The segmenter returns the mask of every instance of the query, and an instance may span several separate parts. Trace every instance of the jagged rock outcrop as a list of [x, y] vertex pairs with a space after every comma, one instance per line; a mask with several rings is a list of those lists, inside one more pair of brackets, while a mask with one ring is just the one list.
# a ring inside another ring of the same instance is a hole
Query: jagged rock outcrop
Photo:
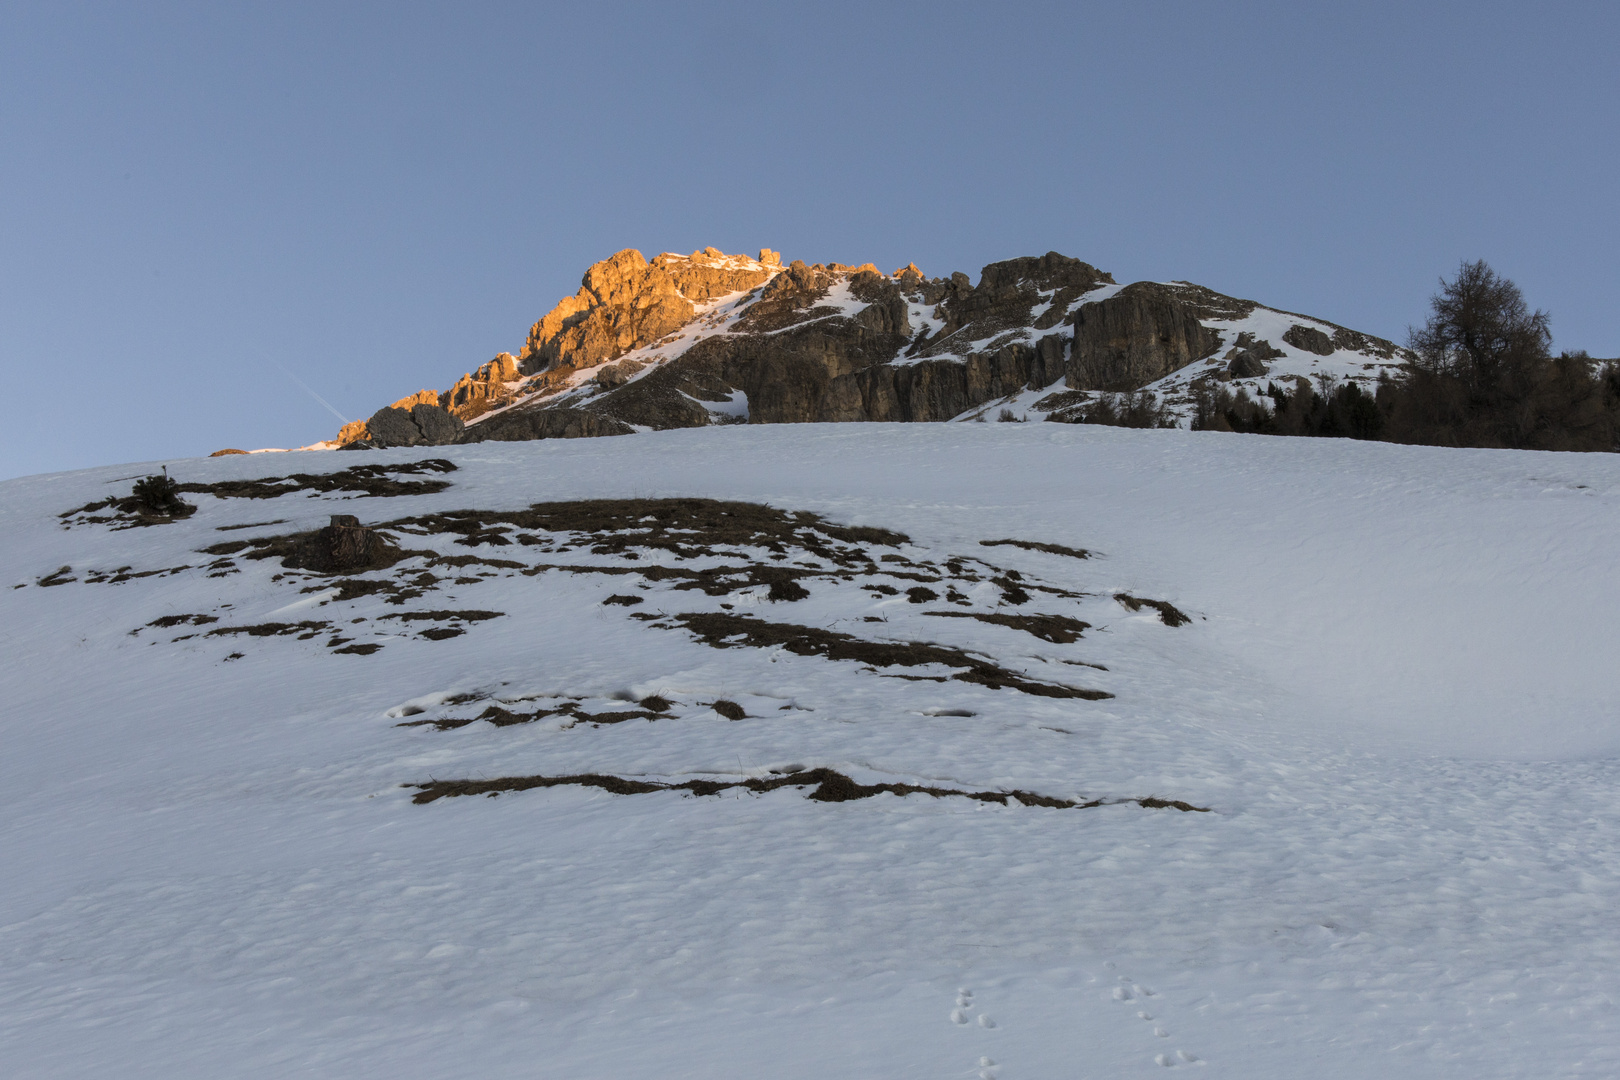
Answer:
[[1223, 356], [1228, 361], [1226, 372], [1234, 378], [1254, 378], [1269, 374], [1266, 361], [1285, 356], [1284, 352], [1271, 344], [1268, 340], [1258, 338], [1251, 332], [1240, 332], [1235, 343]]
[[[1080, 260], [1050, 252], [1043, 256], [1013, 259], [984, 266], [978, 287], [972, 286], [966, 274], [953, 274], [949, 282], [940, 282], [938, 299], [931, 298], [927, 282], [916, 286], [924, 303], [937, 303], [945, 323], [939, 332], [913, 345], [912, 355], [928, 356], [960, 352], [965, 343], [996, 339], [1001, 335], [1025, 330], [1044, 331], [1062, 326], [1075, 300], [1102, 285], [1113, 284], [1113, 277]], [[1044, 301], [1044, 310], [1038, 313], [1034, 309]]]
[[579, 438], [631, 434], [634, 428], [599, 411], [569, 408], [553, 408], [504, 413], [467, 431], [460, 441], [467, 442], [494, 441], [521, 441], [554, 438]]
[[1266, 366], [1253, 352], [1246, 350], [1235, 350], [1236, 354], [1230, 360], [1227, 366], [1228, 375], [1238, 378], [1247, 378], [1264, 376], [1269, 372]]
[[282, 563], [284, 567], [305, 569], [325, 574], [349, 574], [388, 568], [406, 555], [383, 534], [370, 527], [362, 526], [355, 515], [332, 515], [328, 526], [299, 536]]
[[694, 305], [681, 294], [672, 277], [660, 267], [649, 264], [638, 250], [627, 249], [587, 269], [577, 295], [565, 299], [533, 326], [520, 359], [526, 373], [549, 369], [575, 370], [615, 358], [634, 347], [650, 343], [684, 325], [694, 314]]
[[575, 370], [615, 359], [630, 350], [651, 343], [680, 328], [694, 316], [694, 304], [733, 292], [750, 289], [767, 281], [774, 272], [767, 265], [709, 248], [688, 256], [662, 254], [650, 263], [635, 249], [624, 250], [586, 270], [578, 294], [562, 301], [532, 328], [519, 362], [525, 374], [548, 370]]
[[[377, 438], [371, 430], [371, 421], [391, 409], [408, 414], [419, 404], [439, 406], [441, 395], [436, 390], [424, 389], [414, 394], [400, 399], [373, 416], [372, 420], [353, 421], [344, 425], [338, 436], [338, 443], [345, 446], [353, 444], [385, 445], [377, 442]], [[403, 433], [405, 429], [398, 427], [396, 418], [390, 416], [382, 418], [384, 429], [399, 437], [404, 437]], [[414, 445], [418, 443], [386, 443], [387, 445]]]
[[662, 254], [649, 261], [631, 249], [589, 267], [578, 291], [533, 325], [521, 354], [501, 353], [441, 394], [426, 390], [345, 429], [339, 439], [359, 447], [598, 436], [722, 423], [932, 421], [977, 417], [1017, 399], [1038, 416], [1082, 414], [1098, 392], [1134, 391], [1176, 375], [1185, 404], [1201, 384], [1266, 376], [1280, 357], [1279, 379], [1301, 376], [1299, 355], [1353, 354], [1343, 370], [1373, 370], [1400, 353], [1388, 342], [1303, 316], [1283, 337], [1292, 354], [1255, 333], [1274, 333], [1281, 312], [1185, 282], [1138, 282], [1119, 289], [1110, 274], [1057, 252], [988, 264], [975, 285], [965, 273], [929, 279], [913, 262], [886, 276], [872, 265], [783, 263], [778, 252], [763, 248], [756, 259], [708, 248], [688, 255]]
[[686, 257], [665, 253], [652, 259], [652, 265], [666, 273], [684, 298], [697, 304], [722, 296], [751, 289], [767, 281], [771, 274], [770, 266], [780, 266], [780, 255], [767, 249], [761, 251], [759, 260], [748, 260], [741, 256], [729, 256], [715, 248], [710, 247]]
[[462, 421], [470, 420], [508, 402], [512, 395], [509, 385], [521, 378], [517, 359], [509, 353], [503, 352], [474, 372], [466, 374], [436, 401]]
[[1193, 310], [1164, 285], [1138, 281], [1105, 300], [1082, 305], [1074, 323], [1073, 360], [1069, 369], [1068, 386], [1074, 390], [1133, 391], [1213, 353], [1219, 346], [1220, 336], [1202, 325]]
[[1285, 342], [1297, 348], [1322, 356], [1331, 355], [1335, 348], [1333, 341], [1327, 334], [1318, 329], [1298, 324], [1294, 324], [1282, 336]]
[[427, 445], [447, 445], [459, 441], [466, 427], [461, 420], [436, 404], [418, 403], [408, 409], [392, 406], [381, 409], [365, 422], [365, 437], [346, 444], [360, 449], [366, 445], [376, 448]]
[[[994, 350], [895, 363], [912, 342], [908, 298], [901, 284], [920, 273], [889, 278], [870, 267], [794, 263], [772, 281], [729, 331], [694, 344], [682, 357], [602, 401], [600, 409], [630, 424], [654, 427], [700, 426], [713, 420], [703, 403], [727, 402], [738, 390], [746, 397], [750, 421], [760, 423], [945, 420], [986, 401], [1032, 386], [1045, 386], [1062, 377], [1065, 347], [1060, 331], [1033, 344], [1014, 340]], [[1006, 263], [989, 270], [987, 295], [976, 298], [973, 287], [951, 282], [958, 328], [975, 325], [987, 336], [1016, 329], [1016, 311], [1027, 315], [1040, 299], [1039, 287]], [[1058, 289], [1075, 281], [1096, 282], [1097, 272], [1074, 259], [1055, 267], [1049, 259], [1015, 261], [1039, 267], [1062, 280], [1047, 283]], [[840, 285], [849, 299], [833, 305], [829, 294]], [[963, 347], [974, 339], [957, 335]]]

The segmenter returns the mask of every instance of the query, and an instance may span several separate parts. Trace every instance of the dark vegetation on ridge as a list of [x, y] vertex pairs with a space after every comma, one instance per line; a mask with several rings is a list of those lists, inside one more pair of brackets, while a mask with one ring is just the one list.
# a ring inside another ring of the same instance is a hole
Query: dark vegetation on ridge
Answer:
[[[578, 291], [533, 325], [520, 355], [502, 353], [445, 391], [423, 390], [344, 427], [337, 441], [345, 449], [601, 436], [712, 425], [829, 422], [1047, 421], [1151, 429], [1189, 424], [1193, 429], [1463, 446], [1566, 450], [1620, 449], [1620, 363], [1568, 352], [1552, 356], [1547, 313], [1529, 310], [1515, 285], [1481, 262], [1464, 263], [1434, 298], [1428, 323], [1410, 332], [1407, 346], [1184, 282], [1118, 282], [1094, 266], [1055, 252], [990, 263], [975, 285], [965, 273], [927, 279], [912, 265], [886, 275], [867, 265], [783, 263], [768, 249], [757, 260], [708, 249], [687, 255], [622, 251], [588, 268]], [[1278, 333], [1269, 315], [1294, 320]]]
[[1269, 383], [1263, 402], [1224, 388], [1204, 391], [1198, 401], [1193, 428], [1266, 434], [1356, 438], [1435, 446], [1581, 451], [1620, 450], [1620, 361], [1595, 361], [1582, 351], [1551, 356], [1550, 318], [1545, 311], [1530, 311], [1516, 285], [1480, 261], [1464, 264], [1431, 300], [1431, 315], [1423, 327], [1412, 329], [1408, 343], [1413, 356], [1401, 376], [1381, 378], [1373, 394], [1352, 383], [1300, 379], [1291, 386]]

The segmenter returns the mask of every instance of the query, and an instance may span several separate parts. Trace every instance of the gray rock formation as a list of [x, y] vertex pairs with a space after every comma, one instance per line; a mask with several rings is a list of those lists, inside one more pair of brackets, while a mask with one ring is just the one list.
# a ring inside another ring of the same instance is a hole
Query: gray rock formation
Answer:
[[[768, 248], [757, 260], [706, 249], [690, 256], [663, 254], [649, 261], [630, 249], [590, 267], [578, 291], [535, 324], [520, 357], [503, 353], [444, 392], [425, 390], [344, 429], [338, 441], [360, 447], [600, 436], [723, 423], [945, 421], [1029, 390], [1068, 390], [1043, 397], [1036, 410], [1071, 394], [1080, 409], [1087, 393], [1135, 391], [1216, 353], [1225, 338], [1228, 350], [1194, 380], [1262, 377], [1283, 350], [1245, 330], [1233, 342], [1231, 324], [1249, 318], [1260, 305], [1185, 282], [1136, 282], [1101, 300], [1095, 293], [1114, 279], [1087, 263], [1053, 252], [986, 265], [976, 286], [965, 273], [928, 279], [912, 264], [885, 276], [872, 265], [782, 263]], [[1324, 355], [1340, 348], [1390, 359], [1399, 351], [1389, 342], [1333, 326], [1334, 335], [1296, 323], [1285, 337], [1291, 345]]]
[[1232, 358], [1227, 367], [1228, 373], [1235, 378], [1246, 378], [1263, 376], [1267, 374], [1268, 370], [1265, 364], [1249, 350], [1240, 350]]
[[1074, 390], [1133, 391], [1213, 353], [1219, 344], [1219, 335], [1200, 324], [1191, 307], [1176, 296], [1174, 288], [1150, 282], [1137, 282], [1105, 300], [1082, 305], [1075, 319], [1073, 350], [1067, 385]]
[[465, 442], [496, 441], [521, 441], [554, 438], [595, 437], [628, 434], [634, 431], [630, 426], [596, 411], [567, 408], [514, 411], [499, 414], [469, 429], [460, 441]]
[[380, 409], [370, 417], [366, 424], [369, 435], [369, 441], [373, 446], [381, 448], [418, 445], [421, 441], [421, 433], [412, 420], [410, 411], [390, 406]]
[[465, 428], [463, 420], [437, 405], [423, 403], [415, 405], [410, 412], [411, 421], [421, 434], [421, 440], [423, 445], [443, 445], [453, 443], [459, 439]]
[[1267, 374], [1266, 361], [1287, 355], [1265, 339], [1257, 339], [1253, 333], [1243, 332], [1238, 334], [1235, 345], [1224, 356], [1229, 361], [1226, 372], [1234, 378], [1260, 377]]
[[1331, 355], [1335, 350], [1334, 344], [1327, 334], [1318, 329], [1296, 324], [1282, 335], [1285, 342], [1295, 347], [1314, 354], [1324, 356]]
[[437, 405], [418, 403], [408, 410], [391, 406], [379, 410], [365, 423], [370, 445], [379, 448], [430, 445], [445, 445], [459, 441], [466, 427], [459, 418]]

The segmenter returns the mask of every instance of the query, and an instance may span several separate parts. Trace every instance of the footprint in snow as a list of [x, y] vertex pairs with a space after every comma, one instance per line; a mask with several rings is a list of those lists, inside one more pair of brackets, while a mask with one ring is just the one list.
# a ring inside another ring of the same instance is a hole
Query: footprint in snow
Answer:
[[[1157, 996], [1150, 988], [1132, 983], [1128, 977], [1120, 976], [1120, 984], [1111, 993], [1115, 1001], [1124, 1002], [1150, 998]], [[1165, 1052], [1157, 1053], [1152, 1057], [1155, 1064], [1166, 1067], [1174, 1067], [1191, 1064], [1204, 1064], [1197, 1056], [1185, 1050], [1177, 1050], [1172, 1053]], [[1144, 1009], [1139, 1009], [1136, 1014], [1140, 1020], [1150, 1024], [1153, 1036], [1162, 1039], [1170, 1037], [1170, 1033], [1162, 1023], [1155, 1023], [1154, 1015]]]
[[[971, 1022], [974, 1005], [974, 995], [970, 988], [959, 988], [956, 999], [956, 1007], [950, 1012], [950, 1019], [954, 1024], [967, 1025]], [[997, 1074], [994, 1070], [996, 1062], [988, 1056], [981, 1056], [978, 1060], [978, 1080], [997, 1080]], [[997, 1027], [994, 1019], [980, 1012], [976, 1019], [981, 1028], [989, 1029]]]
[[1179, 1050], [1173, 1054], [1161, 1053], [1154, 1056], [1154, 1062], [1160, 1066], [1171, 1067], [1188, 1064], [1202, 1064], [1199, 1058], [1185, 1051]]
[[956, 1007], [950, 1012], [950, 1019], [953, 1024], [965, 1025], [970, 1022], [969, 1011], [972, 1007], [973, 997], [971, 990], [967, 988], [959, 988], [956, 999]]

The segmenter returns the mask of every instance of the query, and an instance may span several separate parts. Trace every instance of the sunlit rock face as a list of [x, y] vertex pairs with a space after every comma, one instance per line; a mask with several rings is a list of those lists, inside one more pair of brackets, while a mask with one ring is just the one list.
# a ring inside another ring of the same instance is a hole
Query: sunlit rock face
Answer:
[[887, 275], [871, 264], [789, 262], [767, 247], [755, 258], [708, 248], [686, 255], [663, 253], [650, 260], [629, 248], [587, 268], [578, 291], [534, 323], [518, 353], [501, 353], [442, 392], [424, 391], [343, 429], [337, 442], [357, 447], [608, 435], [729, 423], [1074, 419], [1099, 395], [1153, 389], [1175, 416], [1212, 384], [1329, 374], [1368, 380], [1405, 359], [1390, 342], [1182, 282], [1118, 285], [1106, 271], [1056, 252], [992, 263], [982, 269], [977, 285], [963, 272], [930, 279], [913, 262]]

